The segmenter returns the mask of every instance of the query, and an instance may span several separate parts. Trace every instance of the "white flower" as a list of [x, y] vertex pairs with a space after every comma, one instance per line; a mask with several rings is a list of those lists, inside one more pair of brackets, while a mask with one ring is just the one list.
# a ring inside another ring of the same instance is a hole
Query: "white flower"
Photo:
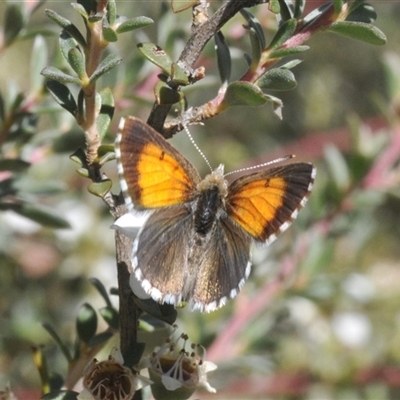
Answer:
[[[140, 363], [139, 368], [148, 368], [150, 377], [154, 383], [151, 387], [153, 395], [156, 399], [187, 399], [193, 394], [195, 390], [202, 388], [212, 393], [216, 392], [215, 388], [211, 387], [207, 380], [207, 373], [218, 368], [215, 364], [211, 362], [203, 361], [198, 352], [205, 353], [204, 347], [192, 344], [190, 354], [186, 349], [188, 336], [183, 334], [173, 341], [170, 336], [162, 346], [154, 351], [150, 357], [145, 357]], [[170, 396], [167, 391], [173, 392]]]
[[94, 359], [87, 365], [84, 371], [83, 383], [84, 387], [83, 391], [78, 396], [78, 400], [131, 400], [135, 392], [145, 386], [151, 384], [150, 380], [135, 373], [130, 368], [123, 366], [123, 359], [120, 351], [114, 348], [107, 361], [98, 361]]

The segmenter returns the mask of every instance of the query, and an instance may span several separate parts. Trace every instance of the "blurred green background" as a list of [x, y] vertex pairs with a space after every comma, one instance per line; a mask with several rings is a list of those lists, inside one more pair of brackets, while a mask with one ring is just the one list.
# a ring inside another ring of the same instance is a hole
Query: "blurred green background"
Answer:
[[[279, 154], [296, 153], [299, 159], [313, 162], [319, 167], [315, 190], [298, 220], [279, 240], [267, 249], [255, 248], [252, 275], [239, 296], [222, 309], [208, 315], [179, 310], [178, 328], [189, 334], [191, 340], [203, 344], [219, 368], [208, 377], [218, 393], [211, 398], [332, 399], [400, 399], [400, 225], [399, 154], [393, 144], [400, 133], [398, 100], [400, 95], [400, 2], [371, 1], [378, 15], [376, 25], [388, 36], [387, 46], [379, 47], [331, 34], [318, 34], [307, 43], [312, 48], [301, 55], [302, 63], [293, 70], [299, 85], [291, 92], [273, 93], [284, 101], [282, 122], [275, 116], [269, 106], [258, 108], [235, 108], [190, 130], [213, 166], [223, 162], [227, 171], [269, 160]], [[71, 223], [69, 230], [44, 227], [12, 211], [1, 211], [0, 219], [0, 388], [10, 383], [17, 395], [23, 389], [40, 389], [40, 377], [32, 361], [31, 346], [43, 346], [50, 370], [64, 375], [67, 362], [40, 323], [45, 321], [53, 325], [61, 337], [72, 345], [75, 339], [75, 318], [80, 306], [87, 301], [97, 309], [105, 304], [87, 278], [96, 277], [109, 289], [117, 286], [112, 219], [103, 203], [86, 191], [89, 181], [79, 176], [69, 156], [84, 139], [72, 120], [47, 95], [32, 109], [39, 114], [38, 131], [19, 147], [22, 158], [33, 165], [15, 180], [22, 199], [40, 204]], [[120, 13], [130, 16], [145, 15], [156, 21], [154, 25], [126, 35], [111, 48], [124, 59], [121, 64], [99, 83], [112, 86], [117, 102], [117, 110], [106, 142], [113, 143], [119, 118], [124, 115], [136, 115], [146, 120], [152, 104], [155, 69], [139, 55], [135, 44], [151, 40], [178, 57], [190, 30], [190, 10], [175, 16], [166, 2], [117, 2]], [[44, 8], [53, 9], [81, 26], [78, 15], [66, 1], [48, 1], [29, 18], [28, 31], [42, 31], [48, 54], [43, 57], [33, 51], [35, 35], [0, 50], [0, 90], [5, 99], [12, 97], [14, 91], [30, 96], [36, 78], [31, 73], [48, 65], [62, 65], [57, 49], [58, 28], [44, 16]], [[213, 45], [210, 41], [198, 65], [206, 65], [206, 79], [185, 91], [191, 106], [200, 105], [216, 95], [219, 83]], [[223, 28], [233, 59], [232, 79], [238, 79], [245, 69], [243, 51], [249, 51], [249, 41], [242, 27], [244, 20], [239, 14]], [[203, 174], [209, 172], [185, 134], [178, 134], [172, 141]], [[267, 41], [276, 29], [273, 17], [263, 5], [251, 10], [266, 27]], [[391, 147], [394, 151], [392, 168], [368, 180], [368, 174]], [[115, 162], [107, 164], [103, 171], [114, 181], [114, 192], [118, 191]], [[12, 157], [16, 148], [5, 142], [0, 157]], [[4, 15], [7, 3], [3, 1], [0, 5], [0, 23], [5, 24]], [[264, 302], [258, 310], [251, 309], [258, 300]], [[309, 1], [308, 9], [315, 8], [319, 2]], [[0, 183], [9, 177], [0, 170]], [[284, 283], [276, 278], [288, 271]], [[21, 399], [38, 398], [25, 392]], [[195, 398], [209, 398], [201, 392]], [[214, 11], [221, 2], [210, 5]]]

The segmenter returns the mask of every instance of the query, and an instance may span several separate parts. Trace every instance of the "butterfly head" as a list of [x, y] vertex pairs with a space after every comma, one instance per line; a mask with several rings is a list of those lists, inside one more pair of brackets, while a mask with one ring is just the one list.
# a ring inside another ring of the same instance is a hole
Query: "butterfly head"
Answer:
[[213, 188], [217, 187], [219, 192], [222, 197], [226, 197], [228, 190], [228, 183], [224, 177], [224, 165], [220, 164], [216, 169], [209, 174], [197, 185], [197, 189], [200, 193]]

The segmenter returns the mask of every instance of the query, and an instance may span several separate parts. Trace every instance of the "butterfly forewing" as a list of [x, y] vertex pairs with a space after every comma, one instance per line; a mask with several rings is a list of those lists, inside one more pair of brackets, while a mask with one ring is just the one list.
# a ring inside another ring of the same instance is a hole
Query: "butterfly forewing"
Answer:
[[132, 117], [123, 120], [121, 129], [116, 141], [115, 148], [122, 189], [127, 200], [128, 206], [132, 203], [136, 210], [163, 207], [188, 201], [193, 197], [196, 186], [200, 179], [198, 172], [188, 161], [157, 132], [140, 120]]
[[315, 175], [315, 169], [312, 164], [304, 163], [295, 163], [262, 171], [242, 177], [233, 182], [229, 189], [227, 201], [227, 212], [241, 227], [257, 241], [269, 243], [273, 241], [279, 233], [286, 229], [296, 217], [299, 209], [304, 206], [311, 191]]

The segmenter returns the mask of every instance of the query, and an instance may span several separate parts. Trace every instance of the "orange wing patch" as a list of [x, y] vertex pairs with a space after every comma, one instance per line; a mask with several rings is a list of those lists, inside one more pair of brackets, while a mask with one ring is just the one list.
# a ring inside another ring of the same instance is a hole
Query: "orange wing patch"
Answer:
[[229, 213], [243, 229], [244, 229], [252, 236], [256, 238], [262, 238], [267, 228], [276, 218], [278, 210], [284, 203], [287, 186], [285, 180], [280, 177], [257, 180], [244, 185], [241, 189], [229, 197]]
[[176, 204], [188, 201], [192, 197], [195, 185], [190, 177], [175, 158], [166, 152], [160, 147], [153, 143], [147, 143], [141, 151], [136, 167], [138, 175], [138, 186], [140, 189], [140, 203], [143, 207], [150, 208], [162, 207]]

